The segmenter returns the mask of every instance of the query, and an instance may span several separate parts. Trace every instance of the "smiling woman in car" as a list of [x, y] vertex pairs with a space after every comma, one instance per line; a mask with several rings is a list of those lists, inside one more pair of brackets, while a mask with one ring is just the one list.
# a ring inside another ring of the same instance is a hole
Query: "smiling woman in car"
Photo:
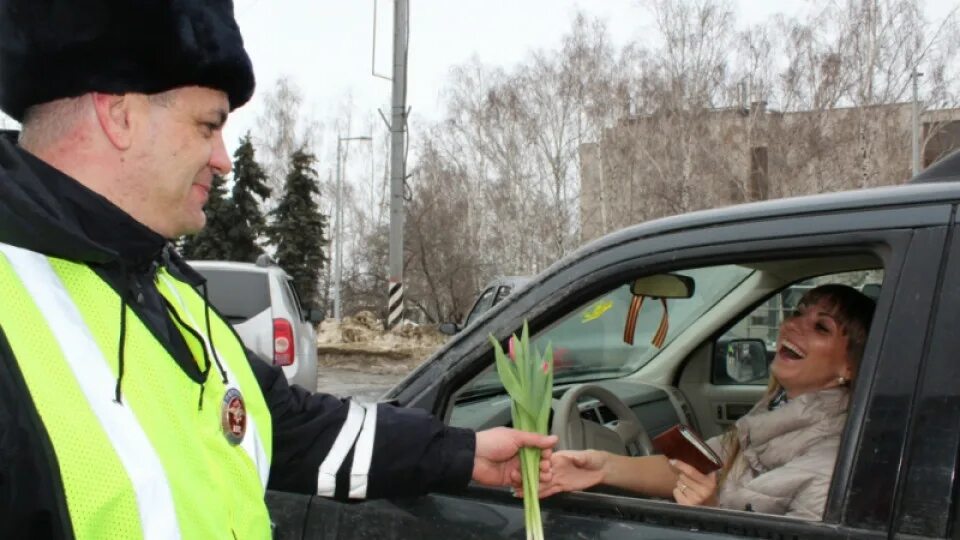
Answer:
[[720, 471], [704, 475], [688, 464], [659, 455], [638, 457], [620, 456], [597, 450], [555, 452], [553, 456], [553, 481], [541, 487], [541, 497], [559, 492], [581, 490], [600, 484], [631, 490], [645, 495], [672, 498], [681, 504], [711, 506], [821, 520], [847, 412], [851, 384], [862, 356], [874, 308], [874, 301], [849, 286], [831, 284], [813, 288], [802, 297], [796, 310], [781, 324], [771, 371], [771, 382], [765, 395], [729, 432], [706, 441], [724, 461]]

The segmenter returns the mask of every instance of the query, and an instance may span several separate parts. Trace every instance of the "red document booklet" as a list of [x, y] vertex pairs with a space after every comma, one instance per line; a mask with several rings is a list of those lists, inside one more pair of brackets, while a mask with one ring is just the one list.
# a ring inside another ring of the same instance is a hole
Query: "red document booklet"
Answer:
[[675, 459], [686, 463], [694, 467], [704, 474], [708, 474], [721, 468], [723, 464], [719, 456], [697, 435], [685, 426], [679, 424], [657, 436], [652, 440], [654, 448], [660, 453], [671, 459]]

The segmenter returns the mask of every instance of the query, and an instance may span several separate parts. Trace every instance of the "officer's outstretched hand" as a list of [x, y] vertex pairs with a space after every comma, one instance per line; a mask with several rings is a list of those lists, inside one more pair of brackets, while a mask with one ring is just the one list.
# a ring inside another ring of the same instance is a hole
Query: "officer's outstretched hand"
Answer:
[[555, 435], [547, 436], [501, 427], [481, 431], [476, 433], [476, 451], [472, 479], [478, 483], [491, 486], [508, 486], [514, 483], [513, 478], [518, 478], [520, 474], [520, 463], [517, 451], [522, 447], [538, 447], [542, 449], [540, 468], [542, 481], [549, 482], [551, 478], [551, 465], [550, 458], [553, 446], [559, 441]]

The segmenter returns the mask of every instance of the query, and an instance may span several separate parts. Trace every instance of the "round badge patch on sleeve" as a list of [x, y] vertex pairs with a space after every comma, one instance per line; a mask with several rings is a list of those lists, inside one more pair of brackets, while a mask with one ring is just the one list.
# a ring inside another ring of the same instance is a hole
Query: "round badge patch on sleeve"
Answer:
[[246, 413], [245, 406], [242, 395], [238, 389], [234, 388], [230, 388], [226, 392], [222, 402], [221, 413], [221, 426], [224, 435], [231, 444], [236, 445], [240, 444], [244, 437], [246, 429]]

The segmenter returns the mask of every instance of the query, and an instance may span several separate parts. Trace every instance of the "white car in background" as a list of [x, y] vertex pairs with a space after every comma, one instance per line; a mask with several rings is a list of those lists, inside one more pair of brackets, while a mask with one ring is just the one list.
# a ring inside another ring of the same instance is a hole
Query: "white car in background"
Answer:
[[281, 367], [288, 381], [312, 392], [317, 388], [317, 368], [316, 325], [324, 318], [321, 310], [302, 306], [291, 276], [267, 257], [261, 256], [256, 264], [227, 261], [190, 261], [190, 265], [206, 278], [209, 300], [216, 309], [234, 328], [246, 347], [255, 352], [268, 362]]

